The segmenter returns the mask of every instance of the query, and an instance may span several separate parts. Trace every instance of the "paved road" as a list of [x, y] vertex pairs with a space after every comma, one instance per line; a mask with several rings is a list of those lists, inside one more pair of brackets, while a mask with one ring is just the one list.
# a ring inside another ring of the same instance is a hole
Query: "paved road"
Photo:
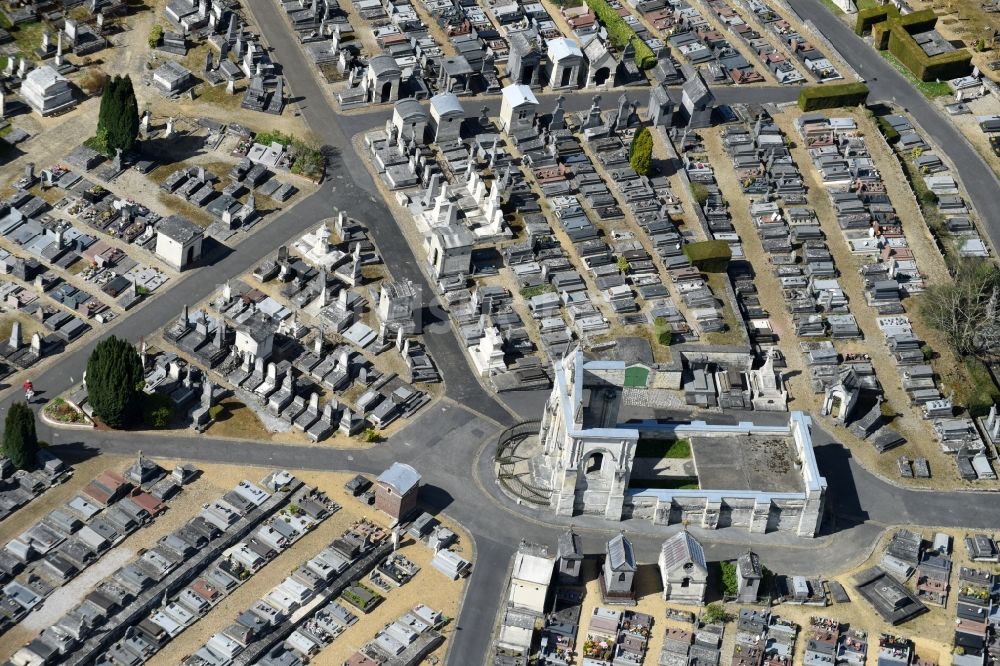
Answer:
[[[429, 408], [382, 447], [362, 452], [213, 439], [178, 433], [137, 437], [131, 434], [40, 430], [67, 459], [107, 453], [133, 453], [141, 448], [161, 456], [185, 460], [310, 469], [379, 472], [394, 460], [406, 460], [420, 470], [426, 484], [422, 497], [434, 510], [444, 511], [464, 525], [474, 537], [478, 555], [465, 604], [454, 628], [448, 663], [462, 665], [483, 663], [510, 559], [519, 537], [551, 544], [566, 523], [514, 504], [500, 493], [492, 479], [490, 450], [501, 427], [515, 420], [508, 409], [482, 389], [468, 365], [449, 324], [427, 314], [426, 344], [446, 380], [447, 398]], [[231, 253], [174, 284], [170, 290], [157, 296], [138, 313], [105, 329], [132, 340], [155, 332], [179, 313], [183, 305], [200, 301], [226, 279], [246, 271], [273, 249], [341, 209], [366, 224], [394, 277], [411, 279], [432, 293], [398, 225], [382, 202], [368, 172], [351, 146], [350, 136], [384, 120], [385, 111], [347, 117], [333, 111], [273, 0], [249, 0], [249, 5], [283, 69], [292, 92], [306, 101], [300, 104], [305, 120], [322, 142], [334, 149], [329, 169], [330, 179], [321, 189], [238, 245]], [[863, 557], [885, 525], [907, 522], [920, 525], [991, 526], [995, 498], [966, 494], [927, 494], [903, 490], [880, 481], [859, 468], [839, 444], [824, 441], [818, 451], [821, 468], [831, 483], [832, 533], [813, 541], [797, 540], [780, 535], [750, 535], [738, 529], [699, 533], [712, 559], [734, 556], [751, 543], [771, 569], [794, 573], [821, 573]], [[66, 357], [58, 366], [34, 378], [36, 385], [51, 396], [69, 387], [71, 377], [80, 378], [91, 344]], [[663, 538], [677, 529], [627, 522], [640, 559], [653, 562]], [[716, 91], [722, 103], [777, 101], [794, 98], [795, 89], [735, 88]], [[597, 552], [611, 531], [605, 522], [577, 516], [576, 521], [589, 551]], [[585, 109], [592, 95], [575, 94], [567, 98], [567, 110]], [[539, 406], [528, 399], [511, 401], [523, 412]], [[553, 98], [543, 95], [543, 106]]]
[[995, 203], [1000, 187], [1000, 180], [954, 124], [896, 70], [868, 43], [857, 35], [827, 8], [821, 0], [794, 0], [794, 9], [802, 18], [811, 20], [840, 53], [842, 57], [866, 79], [871, 90], [870, 101], [893, 101], [907, 109], [916, 121], [918, 126], [948, 157], [958, 172], [958, 180], [963, 184], [981, 220], [980, 230], [989, 236], [995, 248], [1000, 248], [1000, 209]]

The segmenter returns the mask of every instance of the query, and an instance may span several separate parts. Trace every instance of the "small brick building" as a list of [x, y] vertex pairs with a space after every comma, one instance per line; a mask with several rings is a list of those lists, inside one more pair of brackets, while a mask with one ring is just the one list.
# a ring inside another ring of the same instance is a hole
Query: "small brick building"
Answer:
[[395, 462], [376, 479], [375, 507], [398, 521], [404, 519], [416, 510], [420, 482], [421, 478], [418, 472], [408, 464]]

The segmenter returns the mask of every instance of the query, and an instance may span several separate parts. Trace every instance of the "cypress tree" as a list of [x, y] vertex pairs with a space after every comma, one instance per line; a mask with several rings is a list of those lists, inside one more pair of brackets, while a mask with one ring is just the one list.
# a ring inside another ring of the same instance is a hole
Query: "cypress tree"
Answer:
[[11, 405], [6, 417], [4, 433], [3, 448], [4, 453], [17, 469], [27, 469], [33, 465], [38, 446], [35, 424], [35, 414], [25, 403], [16, 402]]
[[637, 174], [644, 176], [649, 175], [652, 164], [652, 158], [653, 142], [651, 133], [647, 127], [643, 127], [635, 136], [631, 144], [629, 158], [630, 164]]
[[97, 128], [97, 138], [103, 142], [106, 153], [113, 156], [119, 147], [124, 153], [131, 150], [138, 135], [140, 122], [137, 102], [132, 82], [128, 75], [123, 77], [117, 75], [106, 83], [102, 95]]
[[88, 400], [98, 418], [111, 428], [119, 428], [131, 420], [138, 410], [138, 401], [144, 376], [140, 358], [133, 345], [126, 340], [111, 336], [98, 343], [88, 360], [86, 380], [88, 393]]

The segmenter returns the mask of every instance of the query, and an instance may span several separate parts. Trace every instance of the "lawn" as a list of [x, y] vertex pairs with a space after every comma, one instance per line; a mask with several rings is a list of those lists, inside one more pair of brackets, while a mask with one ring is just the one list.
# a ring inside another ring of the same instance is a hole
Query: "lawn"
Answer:
[[640, 439], [637, 444], [636, 448], [635, 457], [640, 458], [664, 458], [685, 459], [691, 457], [690, 441], [684, 438], [676, 440]]
[[[41, 46], [42, 33], [47, 27], [43, 22], [37, 21], [19, 24], [11, 30], [11, 34], [18, 48], [18, 54], [31, 60], [35, 59], [34, 51]], [[54, 31], [50, 31], [51, 42], [55, 43]]]
[[946, 82], [927, 82], [921, 81], [915, 77], [913, 73], [894, 56], [888, 50], [879, 53], [901, 74], [915, 87], [923, 94], [930, 99], [950, 95], [952, 91]]
[[555, 292], [555, 287], [550, 284], [543, 284], [525, 288], [520, 291], [522, 298], [528, 300], [536, 296], [546, 293]]

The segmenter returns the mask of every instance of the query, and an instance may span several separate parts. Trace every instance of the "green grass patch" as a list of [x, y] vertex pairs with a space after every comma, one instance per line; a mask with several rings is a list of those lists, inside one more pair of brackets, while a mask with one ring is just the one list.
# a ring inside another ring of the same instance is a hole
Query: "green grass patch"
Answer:
[[978, 359], [968, 356], [964, 361], [971, 383], [967, 386], [956, 388], [958, 393], [967, 393], [967, 395], [956, 396], [959, 403], [966, 405], [971, 416], [976, 417], [986, 415], [992, 405], [1000, 400], [1000, 390], [994, 382], [986, 365]]
[[544, 284], [525, 288], [520, 291], [521, 296], [526, 300], [530, 299], [541, 294], [555, 292], [555, 287], [550, 284]]
[[933, 81], [927, 82], [919, 80], [915, 75], [892, 54], [888, 51], [879, 51], [880, 54], [901, 74], [916, 88], [925, 96], [931, 99], [953, 94], [947, 82], [939, 82]]
[[689, 439], [684, 438], [674, 440], [648, 439], [640, 439], [637, 443], [635, 457], [640, 458], [655, 458], [659, 459], [663, 458], [684, 459], [691, 457], [691, 451]]
[[685, 255], [695, 267], [708, 272], [725, 272], [732, 255], [732, 251], [727, 240], [711, 240], [685, 244], [682, 249]]
[[[42, 33], [47, 27], [43, 22], [37, 21], [19, 24], [10, 30], [18, 49], [18, 55], [33, 60], [35, 59], [34, 50], [41, 47]], [[52, 42], [56, 41], [53, 35]], [[50, 35], [54, 33], [50, 30]]]

